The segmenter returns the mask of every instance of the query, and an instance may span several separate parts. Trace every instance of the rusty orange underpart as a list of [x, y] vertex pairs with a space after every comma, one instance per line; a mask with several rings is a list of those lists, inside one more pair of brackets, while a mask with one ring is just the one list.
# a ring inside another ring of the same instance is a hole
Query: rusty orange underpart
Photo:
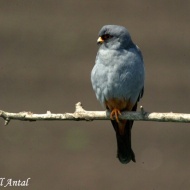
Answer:
[[127, 100], [123, 98], [121, 99], [111, 98], [113, 99], [106, 100], [105, 103], [106, 108], [108, 108], [111, 112], [113, 109], [117, 109], [121, 111], [131, 111], [134, 105], [134, 104], [129, 101], [131, 100]]
[[121, 111], [131, 111], [134, 105], [129, 101], [131, 100], [119, 99], [114, 98], [110, 99], [106, 101], [105, 100], [105, 104], [106, 108], [110, 110], [111, 112], [110, 116], [111, 120], [116, 120], [118, 124], [119, 130], [120, 135], [124, 135], [125, 127], [127, 120], [119, 120], [119, 115], [121, 115]]

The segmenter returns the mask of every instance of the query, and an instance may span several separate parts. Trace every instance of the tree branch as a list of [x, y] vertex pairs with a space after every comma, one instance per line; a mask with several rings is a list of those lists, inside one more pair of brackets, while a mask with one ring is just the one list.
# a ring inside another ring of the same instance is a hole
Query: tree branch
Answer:
[[[43, 120], [73, 120], [77, 121], [82, 120], [90, 121], [95, 120], [110, 120], [110, 112], [106, 111], [88, 111], [84, 110], [81, 103], [80, 102], [76, 104], [74, 113], [54, 114], [49, 111], [46, 112], [48, 113], [42, 114], [36, 114], [29, 112], [27, 112], [11, 113], [0, 110], [0, 117], [2, 117], [5, 121], [5, 125], [9, 125], [7, 124], [12, 120], [32, 121]], [[177, 122], [190, 123], [190, 114], [175, 113], [169, 112], [171, 113], [164, 113], [148, 112], [144, 111], [144, 109], [141, 105], [140, 109], [142, 110], [139, 112], [122, 112], [122, 115], [118, 117], [121, 119], [136, 120], [147, 121], [168, 122]]]

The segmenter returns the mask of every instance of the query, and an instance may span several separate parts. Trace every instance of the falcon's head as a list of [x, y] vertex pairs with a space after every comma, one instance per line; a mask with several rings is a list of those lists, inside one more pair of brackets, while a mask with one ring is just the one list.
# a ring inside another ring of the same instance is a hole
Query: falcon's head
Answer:
[[99, 33], [99, 37], [97, 41], [97, 42], [100, 46], [100, 44], [104, 45], [102, 46], [110, 49], [126, 49], [130, 47], [132, 43], [131, 37], [128, 31], [125, 27], [116, 25], [106, 25], [104, 26], [103, 26]]

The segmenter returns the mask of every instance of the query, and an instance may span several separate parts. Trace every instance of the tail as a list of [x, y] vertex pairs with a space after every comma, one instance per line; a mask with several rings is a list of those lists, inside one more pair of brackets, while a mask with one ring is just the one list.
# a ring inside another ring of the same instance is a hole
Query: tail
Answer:
[[[136, 162], [135, 157], [135, 155], [132, 149], [131, 144], [131, 131], [133, 123], [133, 120], [127, 120], [120, 121], [125, 124], [124, 128], [124, 132], [121, 133], [119, 130], [119, 125], [116, 120], [111, 120], [111, 121], [116, 133], [117, 145], [117, 156], [119, 160], [122, 164], [126, 164], [130, 162], [132, 160], [134, 162]], [[132, 110], [135, 111], [137, 106], [138, 105], [135, 105]]]
[[131, 120], [126, 121], [124, 132], [124, 134], [120, 134], [119, 130], [119, 126], [117, 122], [118, 121], [112, 120], [112, 124], [116, 132], [117, 146], [117, 156], [119, 160], [122, 164], [126, 164], [130, 162], [132, 160], [133, 162], [137, 162], [135, 160], [135, 155], [131, 147], [131, 130], [133, 123], [133, 121]]

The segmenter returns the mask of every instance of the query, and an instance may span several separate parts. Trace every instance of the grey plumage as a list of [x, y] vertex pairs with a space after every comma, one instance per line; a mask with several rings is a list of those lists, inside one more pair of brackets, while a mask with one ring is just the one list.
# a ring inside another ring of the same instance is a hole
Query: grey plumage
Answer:
[[[139, 99], [142, 97], [144, 85], [144, 69], [143, 58], [139, 48], [133, 43], [130, 35], [128, 31], [125, 27], [121, 26], [113, 25], [107, 25], [101, 28], [99, 33], [99, 37], [104, 38], [99, 48], [96, 58], [95, 64], [93, 69], [91, 73], [91, 78], [92, 86], [97, 98], [103, 106], [107, 107], [105, 102], [113, 99], [124, 100], [132, 105], [131, 110], [133, 109]], [[114, 128], [117, 135], [117, 124], [113, 124]], [[133, 123], [126, 122], [131, 125], [129, 128], [131, 128]], [[127, 138], [125, 134], [121, 138]], [[124, 110], [128, 110], [127, 106]], [[127, 127], [127, 123], [125, 127]]]

